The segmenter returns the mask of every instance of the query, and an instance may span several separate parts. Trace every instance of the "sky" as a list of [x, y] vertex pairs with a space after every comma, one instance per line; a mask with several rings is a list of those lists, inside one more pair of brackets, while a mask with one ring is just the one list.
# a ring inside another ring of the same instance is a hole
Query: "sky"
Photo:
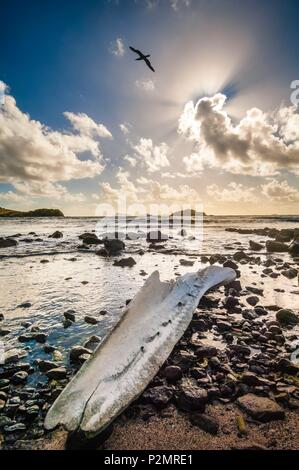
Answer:
[[[299, 55], [298, 2], [291, 0], [83, 0], [11, 1], [1, 6], [0, 101], [0, 206], [22, 210], [44, 207], [60, 208], [66, 216], [97, 215], [103, 206], [119, 209], [120, 199], [130, 213], [159, 203], [165, 212], [174, 204], [192, 207], [201, 205], [207, 214], [299, 214], [299, 118], [298, 111], [299, 93], [290, 85], [299, 78]], [[129, 45], [149, 54], [155, 73], [135, 57]]]

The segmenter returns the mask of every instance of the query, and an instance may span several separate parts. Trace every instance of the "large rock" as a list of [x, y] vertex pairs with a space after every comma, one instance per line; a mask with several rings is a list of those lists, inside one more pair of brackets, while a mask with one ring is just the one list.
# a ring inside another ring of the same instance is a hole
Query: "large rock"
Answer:
[[109, 255], [112, 255], [121, 251], [125, 249], [125, 245], [123, 241], [118, 239], [106, 239], [108, 240], [104, 240], [104, 245], [106, 250]]
[[273, 241], [274, 240], [269, 240], [266, 242], [266, 246], [267, 252], [275, 253], [276, 252], [288, 252], [289, 248], [285, 243], [281, 242]]
[[293, 241], [289, 247], [289, 252], [292, 256], [296, 256], [299, 255], [299, 240], [297, 239]]
[[80, 346], [75, 346], [71, 349], [70, 354], [70, 359], [72, 362], [76, 362], [79, 358], [80, 356], [84, 354], [89, 354], [89, 355], [93, 352], [88, 349], [84, 347]]
[[154, 387], [147, 390], [143, 393], [143, 400], [148, 403], [151, 403], [159, 407], [167, 406], [168, 402], [172, 399], [174, 393], [174, 389], [171, 387], [163, 385], [155, 387]]
[[262, 397], [249, 393], [237, 399], [237, 403], [240, 407], [243, 410], [253, 418], [257, 420], [265, 423], [273, 420], [277, 420], [284, 419], [285, 413], [283, 409], [275, 402], [266, 397]]
[[276, 318], [279, 323], [283, 325], [295, 325], [299, 323], [299, 316], [289, 309], [280, 309], [276, 314]]
[[263, 249], [263, 245], [259, 243], [252, 240], [249, 241], [250, 249], [254, 251], [259, 251]]
[[147, 237], [146, 238], [147, 242], [153, 243], [158, 242], [165, 241], [169, 238], [168, 237], [165, 233], [164, 235], [160, 230], [154, 230], [156, 231], [151, 231], [147, 233]]
[[91, 233], [88, 232], [81, 234], [79, 237], [80, 240], [91, 239], [98, 240], [98, 238], [96, 234], [95, 233]]
[[64, 367], [57, 367], [59, 368], [52, 369], [46, 372], [47, 377], [51, 380], [62, 380], [62, 379], [66, 378], [67, 372], [66, 368]]
[[206, 390], [200, 387], [198, 387], [196, 381], [191, 379], [184, 379], [181, 385], [178, 399], [178, 403], [181, 408], [188, 411], [196, 410], [204, 412], [208, 396]]
[[15, 246], [17, 245], [17, 241], [11, 238], [0, 238], [0, 248], [5, 248]]
[[54, 233], [49, 236], [49, 238], [51, 238], [58, 239], [63, 237], [63, 233], [59, 231], [55, 231]]

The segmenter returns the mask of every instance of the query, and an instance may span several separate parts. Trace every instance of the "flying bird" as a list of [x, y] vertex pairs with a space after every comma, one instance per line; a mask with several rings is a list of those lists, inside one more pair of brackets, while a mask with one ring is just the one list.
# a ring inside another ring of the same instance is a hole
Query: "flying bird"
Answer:
[[155, 71], [148, 57], [150, 57], [150, 55], [145, 55], [140, 51], [130, 46], [130, 49], [135, 53], [139, 55], [139, 57], [135, 60], [139, 61], [140, 60], [144, 60], [144, 61], [149, 68], [154, 72], [156, 72]]

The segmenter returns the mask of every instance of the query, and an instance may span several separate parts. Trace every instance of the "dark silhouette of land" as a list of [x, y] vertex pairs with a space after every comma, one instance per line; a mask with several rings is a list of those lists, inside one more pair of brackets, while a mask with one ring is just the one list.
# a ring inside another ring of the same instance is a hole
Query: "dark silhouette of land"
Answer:
[[139, 56], [136, 60], [138, 61], [143, 60], [150, 69], [154, 72], [155, 72], [155, 70], [152, 65], [148, 58], [151, 55], [144, 55], [140, 50], [134, 49], [134, 48], [130, 46], [130, 49], [135, 53], [139, 55]]

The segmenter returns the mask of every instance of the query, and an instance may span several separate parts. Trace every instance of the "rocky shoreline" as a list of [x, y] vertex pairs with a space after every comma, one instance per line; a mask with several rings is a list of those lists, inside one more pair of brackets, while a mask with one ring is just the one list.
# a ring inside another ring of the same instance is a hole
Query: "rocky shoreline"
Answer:
[[[297, 353], [299, 346], [299, 309], [287, 309], [264, 301], [264, 279], [273, 279], [273, 292], [281, 289], [278, 279], [283, 277], [291, 283], [293, 295], [298, 297], [298, 229], [280, 230], [261, 229], [257, 235], [270, 238], [260, 243], [251, 241], [247, 250], [241, 249], [230, 255], [201, 256], [201, 264], [217, 264], [235, 269], [238, 277], [232, 284], [205, 295], [194, 313], [191, 324], [160, 371], [144, 392], [116, 421], [111, 436], [107, 432], [91, 445], [97, 448], [134, 448], [134, 442], [147, 448], [171, 448], [171, 444], [183, 449], [200, 448], [215, 448], [244, 446], [266, 448], [299, 448], [299, 424], [299, 369]], [[94, 335], [81, 345], [74, 346], [69, 352], [68, 365], [62, 364], [60, 350], [47, 342], [47, 334], [29, 322], [23, 324], [23, 332], [19, 336], [20, 349], [5, 353], [5, 364], [0, 367], [0, 445], [5, 449], [50, 447], [59, 448], [66, 446], [66, 432], [47, 433], [43, 427], [43, 421], [48, 409], [77, 370], [90, 356], [101, 339]], [[135, 263], [133, 256], [118, 257], [127, 245], [119, 240], [99, 240], [94, 233], [81, 234], [79, 249], [93, 249], [98, 256], [111, 259], [116, 269], [130, 269]], [[35, 359], [34, 363], [24, 362], [22, 347], [33, 341], [39, 343], [48, 359]], [[161, 234], [157, 233], [156, 240], [149, 236], [148, 251], [174, 255], [174, 251], [167, 248]], [[76, 321], [76, 311], [66, 310], [62, 319], [66, 329]], [[27, 378], [37, 370], [48, 382], [42, 380], [33, 387], [27, 385]], [[5, 325], [5, 315], [0, 315], [0, 334], [4, 340], [10, 331]], [[244, 285], [242, 272], [246, 269], [251, 271], [251, 285]], [[83, 320], [90, 325], [97, 325], [98, 318], [86, 315]], [[178, 263], [192, 267], [193, 258], [187, 255]], [[3, 248], [10, 246], [5, 240], [14, 240], [13, 236], [0, 239]], [[142, 444], [138, 435], [142, 429], [148, 437]], [[54, 232], [51, 238], [63, 238], [63, 233]], [[287, 423], [283, 431], [279, 430], [279, 422]], [[288, 254], [288, 260], [281, 258], [279, 253]], [[281, 435], [280, 442], [275, 434]]]

